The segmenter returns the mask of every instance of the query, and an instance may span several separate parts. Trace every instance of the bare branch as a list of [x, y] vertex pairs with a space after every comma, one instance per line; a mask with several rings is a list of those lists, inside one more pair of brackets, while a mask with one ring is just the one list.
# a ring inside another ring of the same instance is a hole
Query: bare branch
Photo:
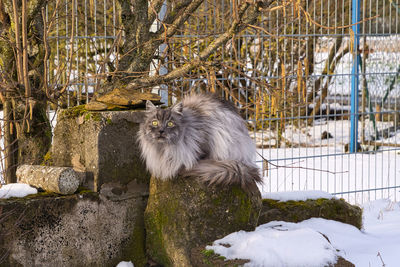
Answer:
[[13, 9], [13, 17], [14, 21], [16, 49], [17, 63], [17, 68], [18, 82], [22, 84], [23, 78], [23, 72], [21, 68], [23, 66], [22, 61], [22, 56], [21, 54], [22, 52], [20, 40], [20, 33], [19, 24], [20, 26], [19, 19], [19, 14], [18, 9], [17, 2], [18, 1], [14, 0], [12, 1]]
[[[171, 12], [169, 12], [163, 23], [168, 26], [164, 27], [161, 27], [158, 32], [158, 39], [161, 35], [165, 35], [165, 37], [169, 37], [173, 36], [180, 27], [186, 22], [188, 18], [200, 5], [205, 0], [197, 0], [191, 1], [185, 0], [187, 1], [179, 2]], [[166, 31], [165, 30], [166, 27]]]
[[23, 80], [25, 88], [25, 98], [29, 98], [31, 93], [30, 91], [30, 87], [28, 75], [28, 56], [27, 52], [28, 48], [27, 41], [28, 36], [27, 35], [27, 8], [27, 0], [22, 0], [22, 50], [23, 68], [22, 66], [23, 72]]
[[165, 1], [166, 0], [153, 0], [155, 1], [150, 1], [149, 5], [150, 5], [148, 12], [148, 19], [150, 26], [149, 24], [149, 28], [154, 21], [155, 21], [158, 16], [159, 11], [160, 13], [161, 8], [163, 5]]
[[[185, 76], [191, 70], [201, 65], [204, 65], [207, 58], [220, 47], [224, 45], [237, 34], [247, 27], [248, 24], [253, 24], [257, 18], [260, 13], [260, 5], [264, 6], [268, 5], [274, 1], [271, 0], [270, 1], [258, 2], [254, 4], [247, 2], [242, 2], [239, 8], [238, 7], [237, 18], [233, 22], [230, 28], [226, 32], [222, 34], [218, 37], [212, 42], [200, 53], [196, 59], [178, 68], [163, 76], [158, 76], [142, 78], [134, 80], [132, 83], [128, 84], [127, 89], [133, 90], [147, 87], [166, 82]], [[245, 19], [244, 17], [246, 12], [247, 10], [247, 15]]]
[[336, 174], [347, 173], [349, 172], [347, 171], [343, 171], [335, 172], [327, 170], [318, 169], [314, 168], [311, 168], [299, 166], [290, 166], [280, 165], [274, 164], [269, 161], [263, 157], [260, 153], [257, 152], [257, 153], [266, 163], [271, 165], [277, 168], [283, 168], [298, 169], [302, 169], [316, 171], [323, 172], [336, 175]]

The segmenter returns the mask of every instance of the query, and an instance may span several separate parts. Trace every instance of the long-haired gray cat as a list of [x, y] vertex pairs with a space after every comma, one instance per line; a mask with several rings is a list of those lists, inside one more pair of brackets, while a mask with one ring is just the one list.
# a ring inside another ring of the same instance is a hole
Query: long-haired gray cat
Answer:
[[151, 174], [160, 179], [170, 179], [179, 174], [188, 177], [195, 177], [211, 184], [238, 184], [247, 191], [254, 187], [254, 182], [261, 182], [260, 172], [254, 162], [256, 148], [249, 135], [244, 121], [231, 103], [216, 98], [210, 94], [194, 94], [186, 97], [179, 103], [169, 108], [164, 109], [158, 108], [148, 100], [146, 104], [146, 119], [140, 126], [139, 139], [142, 155]]

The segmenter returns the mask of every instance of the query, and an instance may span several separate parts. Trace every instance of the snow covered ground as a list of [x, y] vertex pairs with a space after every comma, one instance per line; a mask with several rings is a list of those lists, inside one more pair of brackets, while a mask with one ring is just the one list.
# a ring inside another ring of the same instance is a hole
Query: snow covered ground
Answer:
[[[217, 253], [229, 259], [239, 258], [251, 260], [245, 266], [257, 267], [280, 266], [302, 266], [306, 267], [317, 266], [324, 266], [335, 261], [336, 257], [340, 256], [360, 267], [368, 266], [375, 267], [394, 267], [399, 266], [400, 236], [400, 203], [396, 203], [389, 200], [379, 200], [363, 204], [364, 215], [363, 220], [363, 227], [361, 231], [353, 226], [334, 221], [318, 218], [314, 218], [298, 223], [291, 223], [280, 221], [274, 221], [260, 226], [253, 232], [238, 231], [218, 240], [206, 249], [212, 249]], [[321, 235], [325, 235], [327, 239]]]
[[400, 156], [399, 152], [395, 150], [391, 151], [379, 152], [375, 154], [362, 154], [364, 153], [351, 154], [343, 153], [335, 147], [322, 147], [318, 148], [311, 148], [293, 149], [289, 148], [271, 149], [262, 155], [268, 160], [276, 158], [281, 159], [270, 162], [278, 166], [273, 166], [269, 164], [268, 169], [264, 171], [264, 184], [259, 188], [264, 193], [297, 190], [321, 190], [335, 194], [340, 193], [337, 197], [342, 197], [354, 204], [382, 198], [390, 198], [393, 200], [400, 200]]
[[[353, 204], [357, 203], [361, 204], [367, 201], [384, 198], [389, 198], [395, 201], [400, 199], [400, 147], [376, 147], [377, 151], [372, 151], [365, 153], [350, 154], [345, 152], [345, 144], [349, 143], [350, 127], [350, 121], [321, 121], [307, 128], [287, 127], [283, 135], [294, 147], [275, 148], [269, 145], [275, 143], [273, 132], [265, 131], [264, 133], [258, 132], [252, 135], [260, 146], [264, 143], [264, 148], [259, 148], [257, 160], [260, 167], [264, 169], [264, 185], [259, 188], [264, 193], [297, 190], [322, 190], [344, 198]], [[400, 131], [390, 138], [382, 141], [400, 145]], [[332, 134], [332, 138], [321, 140], [321, 134], [324, 130]], [[388, 126], [386, 122], [379, 122], [379, 127], [384, 128]], [[262, 157], [271, 162], [264, 165]]]

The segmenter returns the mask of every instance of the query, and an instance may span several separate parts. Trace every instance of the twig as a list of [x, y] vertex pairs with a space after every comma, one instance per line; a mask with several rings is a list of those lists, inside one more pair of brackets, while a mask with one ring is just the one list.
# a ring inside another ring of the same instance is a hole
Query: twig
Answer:
[[379, 257], [382, 263], [382, 267], [385, 267], [386, 266], [381, 256], [380, 252], [378, 252], [377, 257]]
[[277, 168], [283, 168], [298, 169], [302, 169], [315, 171], [324, 172], [336, 175], [337, 174], [344, 173], [348, 173], [348, 171], [335, 172], [327, 170], [323, 170], [314, 168], [311, 168], [299, 166], [286, 166], [274, 164], [269, 161], [263, 157], [260, 153], [257, 152], [257, 153], [264, 161], [273, 166]]
[[19, 16], [18, 12], [17, 1], [15, 0], [12, 1], [13, 7], [14, 24], [15, 32], [16, 51], [17, 61], [17, 68], [18, 82], [21, 83], [22, 83], [23, 79], [23, 73], [21, 68], [22, 66], [22, 59], [21, 52], [22, 52], [20, 40], [20, 35], [19, 24], [20, 26], [19, 20]]
[[48, 73], [48, 69], [47, 65], [49, 50], [48, 52], [48, 47], [47, 32], [49, 29], [47, 25], [47, 19], [46, 21], [45, 11], [43, 7], [42, 9], [43, 27], [44, 28], [43, 33], [43, 40], [45, 52], [44, 59], [44, 74], [43, 76], [45, 92], [48, 99], [52, 98], [50, 96], [48, 84], [48, 76], [47, 78]]
[[27, 40], [28, 36], [27, 35], [27, 9], [26, 11], [27, 0], [22, 0], [22, 43], [23, 71], [23, 78], [25, 89], [25, 93], [26, 101], [28, 101], [29, 96], [30, 98], [31, 93], [28, 74], [29, 70], [28, 69], [28, 57], [27, 48], [28, 50]]
[[[127, 85], [126, 89], [138, 89], [173, 80], [179, 77], [185, 76], [187, 72], [197, 67], [206, 63], [205, 60], [214, 52], [219, 48], [227, 43], [234, 35], [239, 33], [246, 28], [248, 24], [252, 24], [257, 18], [260, 13], [258, 9], [254, 10], [248, 10], [251, 5], [243, 1], [238, 11], [239, 20], [234, 20], [232, 24], [228, 30], [224, 33], [217, 37], [209, 44], [207, 48], [200, 52], [196, 59], [183, 65], [182, 67], [175, 69], [166, 75], [160, 76], [149, 77], [138, 79]], [[249, 16], [243, 20], [243, 17], [247, 10]], [[264, 5], [268, 5], [273, 1], [267, 1]]]
[[324, 29], [332, 30], [339, 29], [349, 28], [355, 25], [357, 25], [365, 22], [376, 18], [380, 16], [378, 15], [372, 17], [366, 18], [358, 22], [352, 24], [340, 26], [325, 26], [321, 24], [320, 24], [311, 18], [311, 16], [300, 4], [299, 7], [302, 12], [303, 12], [306, 18], [306, 20]]

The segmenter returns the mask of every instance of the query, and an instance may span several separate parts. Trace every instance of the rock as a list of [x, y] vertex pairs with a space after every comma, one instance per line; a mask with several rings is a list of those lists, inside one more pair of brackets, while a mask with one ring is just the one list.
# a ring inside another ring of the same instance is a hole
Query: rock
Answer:
[[108, 110], [113, 111], [124, 110], [129, 109], [129, 106], [116, 105], [114, 104], [104, 103], [93, 100], [94, 101], [92, 101], [85, 105], [85, 109], [89, 111], [104, 111]]
[[148, 185], [150, 177], [140, 157], [140, 153], [136, 138], [139, 128], [139, 124], [144, 118], [144, 111], [114, 111], [94, 112], [86, 110], [83, 105], [72, 108], [59, 111], [57, 123], [54, 132], [52, 151], [52, 161], [54, 166], [64, 166], [73, 167], [75, 170], [85, 174], [85, 179], [84, 186], [97, 192], [100, 191], [101, 185], [110, 182], [119, 182], [125, 185], [133, 180], [142, 185], [142, 189], [148, 192]]
[[[192, 252], [192, 257], [196, 267], [223, 267], [238, 266], [242, 266], [251, 261], [244, 259], [227, 260], [225, 257], [215, 253], [213, 250], [206, 250], [203, 248], [197, 248]], [[352, 263], [339, 256], [337, 259], [336, 263], [329, 265], [325, 267], [354, 267], [356, 266]]]
[[219, 267], [238, 266], [242, 266], [250, 261], [248, 260], [243, 259], [227, 260], [225, 257], [215, 253], [213, 250], [207, 250], [203, 247], [198, 247], [193, 249], [192, 248], [191, 259], [192, 257], [193, 266], [200, 267]]
[[104, 103], [93, 100], [94, 101], [91, 101], [87, 104], [85, 106], [86, 109], [90, 111], [100, 111], [107, 110], [108, 106]]
[[341, 257], [338, 257], [338, 259], [336, 263], [332, 265], [327, 266], [329, 267], [354, 267], [356, 266], [352, 263], [348, 261]]
[[129, 90], [122, 88], [116, 88], [109, 92], [104, 95], [97, 98], [96, 101], [101, 102], [108, 104], [111, 104], [125, 106], [137, 106], [143, 104], [148, 100], [155, 102], [159, 102], [161, 98], [159, 95], [151, 93], [143, 93], [136, 91]]
[[323, 132], [322, 132], [321, 136], [321, 140], [333, 138], [333, 137], [329, 132], [325, 131]]
[[[356, 146], [356, 152], [363, 152], [362, 149], [361, 144], [358, 142], [357, 141], [355, 148]], [[345, 144], [344, 148], [344, 152], [349, 153], [350, 151], [350, 143], [346, 143], [348, 144]]]
[[352, 225], [360, 229], [362, 226], [362, 210], [358, 206], [352, 205], [341, 199], [323, 199], [300, 201], [291, 201], [281, 202], [277, 200], [267, 199], [262, 200], [263, 205], [258, 224], [259, 225], [274, 221], [299, 222], [314, 217], [325, 218], [323, 219], [334, 220]]
[[261, 206], [261, 196], [256, 184], [252, 194], [246, 194], [239, 186], [211, 187], [194, 180], [179, 177], [165, 182], [151, 177], [149, 199], [145, 214], [146, 240], [147, 253], [154, 261], [164, 266], [195, 266], [191, 255], [193, 248], [204, 247], [208, 244], [233, 232], [241, 230], [252, 231], [256, 227]]
[[73, 195], [62, 196], [46, 192], [21, 198], [0, 199], [0, 266], [41, 266], [45, 267], [94, 266], [115, 266], [122, 261], [132, 261], [136, 267], [145, 266], [147, 261], [145, 251], [145, 237], [143, 215], [147, 200], [147, 194], [139, 191], [136, 183], [133, 181], [127, 185], [122, 185], [117, 183], [104, 185], [100, 193], [81, 191]]

